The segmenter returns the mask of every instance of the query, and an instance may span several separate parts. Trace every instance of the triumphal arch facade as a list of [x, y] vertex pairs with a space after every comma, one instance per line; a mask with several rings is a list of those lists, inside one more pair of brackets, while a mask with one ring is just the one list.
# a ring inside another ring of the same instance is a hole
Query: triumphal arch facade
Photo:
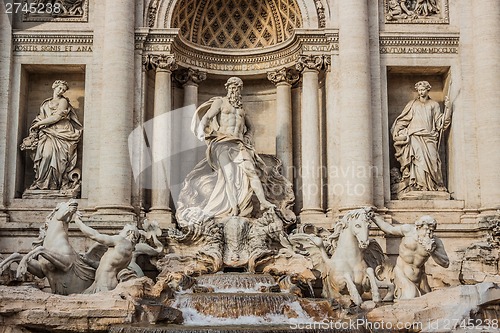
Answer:
[[[347, 210], [371, 205], [390, 223], [412, 223], [421, 215], [433, 215], [439, 222], [438, 232], [453, 259], [459, 260], [458, 250], [486, 236], [491, 229], [488, 223], [498, 212], [500, 201], [500, 125], [498, 83], [500, 24], [496, 17], [500, 4], [495, 0], [485, 0], [479, 5], [470, 0], [453, 1], [273, 0], [123, 0], [58, 1], [57, 12], [48, 13], [45, 0], [33, 11], [6, 5], [1, 14], [0, 120], [0, 252], [27, 251], [43, 220], [56, 203], [74, 196], [86, 220], [104, 232], [121, 229], [124, 224], [148, 217], [166, 227], [174, 225], [177, 201], [183, 179], [205, 155], [205, 144], [199, 145], [190, 129], [194, 108], [214, 96], [225, 96], [224, 83], [232, 76], [243, 80], [243, 104], [254, 127], [255, 152], [279, 158], [283, 174], [293, 185], [295, 204], [293, 209], [301, 222], [329, 228]], [[59, 85], [73, 110], [62, 115], [75, 131], [72, 145], [65, 146], [69, 139], [61, 138], [51, 161], [46, 155], [33, 160], [42, 139], [30, 135], [51, 125], [32, 126], [48, 96], [60, 101]], [[426, 81], [436, 117], [431, 142], [415, 144], [411, 126], [418, 82]], [[43, 163], [67, 162], [68, 157], [74, 162], [69, 169], [50, 171], [69, 181], [43, 186]], [[388, 254], [396, 254], [397, 248], [390, 238], [381, 240]], [[425, 174], [421, 184], [419, 172]]]

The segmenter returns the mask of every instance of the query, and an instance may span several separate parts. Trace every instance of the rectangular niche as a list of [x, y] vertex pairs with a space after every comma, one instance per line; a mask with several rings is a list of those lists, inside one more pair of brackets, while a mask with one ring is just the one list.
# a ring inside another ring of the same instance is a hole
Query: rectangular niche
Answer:
[[[57, 80], [62, 80], [68, 82], [69, 88], [63, 95], [68, 98], [74, 109], [80, 123], [84, 125], [85, 79], [85, 65], [33, 65], [22, 65], [20, 100], [19, 105], [19, 124], [17, 137], [16, 184], [15, 198], [21, 198], [26, 189], [30, 187], [35, 178], [34, 165], [32, 160], [27, 150], [21, 151], [20, 147], [26, 137], [28, 137], [31, 124], [40, 112], [40, 108], [42, 103], [53, 95], [52, 85]], [[81, 177], [83, 150], [83, 133], [77, 146], [77, 159], [76, 166], [80, 171]]]
[[[400, 164], [395, 156], [396, 151], [394, 147], [394, 141], [391, 132], [392, 125], [396, 119], [402, 112], [407, 104], [418, 97], [415, 88], [415, 84], [420, 81], [428, 81], [431, 86], [429, 93], [429, 97], [433, 100], [439, 103], [441, 112], [444, 112], [444, 100], [449, 91], [450, 77], [450, 67], [413, 67], [393, 66], [387, 68], [387, 90], [389, 142], [389, 156], [391, 176], [391, 200], [397, 200], [396, 187], [392, 174], [395, 169], [400, 170]], [[448, 177], [449, 166], [448, 159], [448, 130], [444, 134], [439, 143], [439, 154], [441, 161], [441, 170], [445, 187], [449, 190]], [[453, 127], [453, 119], [451, 125]]]

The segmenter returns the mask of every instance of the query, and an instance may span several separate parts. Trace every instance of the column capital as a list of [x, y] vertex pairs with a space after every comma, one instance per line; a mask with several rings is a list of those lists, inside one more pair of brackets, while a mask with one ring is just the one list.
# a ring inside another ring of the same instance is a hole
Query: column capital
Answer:
[[330, 55], [325, 55], [323, 56], [324, 60], [324, 67], [325, 71], [329, 71], [331, 70], [332, 60], [332, 56]]
[[296, 68], [296, 69], [301, 72], [308, 70], [314, 70], [319, 72], [323, 67], [324, 63], [324, 56], [320, 55], [300, 55], [297, 61]]
[[174, 79], [182, 85], [188, 84], [189, 83], [196, 84], [196, 85], [200, 83], [205, 80], [206, 80], [207, 76], [206, 72], [195, 69], [189, 68], [183, 68], [179, 70], [174, 74]]
[[268, 72], [267, 74], [267, 78], [276, 85], [280, 84], [281, 83], [286, 83], [290, 85], [292, 85], [298, 81], [299, 79], [299, 74], [292, 70], [293, 69], [288, 69], [284, 67], [284, 68], [281, 69], [276, 71]]
[[143, 65], [147, 71], [152, 69], [158, 71], [168, 71], [172, 72], [174, 70], [178, 68], [174, 55], [168, 54], [169, 55], [161, 54], [150, 54], [143, 56]]

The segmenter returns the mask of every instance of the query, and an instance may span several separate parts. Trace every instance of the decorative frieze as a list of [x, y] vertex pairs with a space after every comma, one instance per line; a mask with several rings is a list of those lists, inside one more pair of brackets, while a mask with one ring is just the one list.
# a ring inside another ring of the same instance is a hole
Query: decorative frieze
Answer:
[[459, 36], [457, 35], [435, 36], [437, 35], [429, 36], [399, 36], [392, 36], [386, 35], [384, 36], [380, 36], [380, 53], [383, 54], [458, 54], [459, 48]]
[[385, 19], [385, 23], [421, 24], [449, 24], [449, 19], [448, 0], [384, 0]]
[[[89, 0], [24, 0], [20, 9], [23, 13], [23, 21], [28, 22], [48, 22], [46, 21], [55, 22], [88, 22], [88, 14]], [[13, 5], [17, 5], [15, 1]]]
[[85, 34], [86, 35], [70, 34], [29, 34], [22, 32], [15, 32], [13, 35], [13, 44], [15, 53], [22, 52], [55, 52], [78, 53], [88, 53], [93, 51], [93, 35]]
[[158, 33], [148, 34], [148, 32], [141, 31], [137, 31], [135, 37], [135, 50], [142, 50], [146, 52], [160, 52], [171, 53], [171, 46], [177, 36], [177, 30], [173, 29], [171, 33]]
[[136, 49], [140, 49], [147, 53], [164, 53], [175, 54], [177, 63], [182, 67], [205, 70], [221, 74], [231, 70], [235, 74], [253, 72], [266, 72], [282, 68], [295, 66], [296, 61], [301, 54], [324, 54], [338, 51], [338, 33], [333, 31], [322, 33], [307, 31], [297, 31], [293, 39], [279, 46], [241, 51], [232, 50], [225, 52], [199, 47], [185, 42], [177, 33], [177, 28], [159, 33], [136, 32]]

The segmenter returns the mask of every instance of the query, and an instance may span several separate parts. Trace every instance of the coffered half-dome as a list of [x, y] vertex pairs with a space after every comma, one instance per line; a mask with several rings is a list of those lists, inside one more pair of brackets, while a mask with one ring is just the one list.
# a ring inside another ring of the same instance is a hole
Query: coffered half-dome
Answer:
[[245, 49], [267, 47], [284, 41], [292, 36], [294, 29], [302, 27], [302, 19], [300, 10], [295, 0], [181, 0], [176, 4], [172, 21], [172, 27], [180, 29], [180, 35], [189, 41], [200, 46], [228, 49]]

